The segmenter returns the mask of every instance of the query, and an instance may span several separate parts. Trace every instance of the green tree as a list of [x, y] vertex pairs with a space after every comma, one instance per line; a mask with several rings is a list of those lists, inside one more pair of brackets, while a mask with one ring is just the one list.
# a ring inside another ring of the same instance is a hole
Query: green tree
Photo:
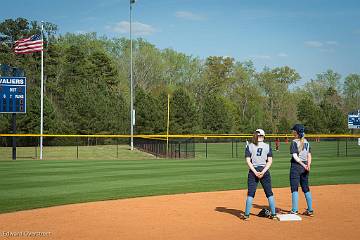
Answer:
[[322, 108], [314, 102], [313, 98], [309, 95], [307, 95], [307, 96], [301, 99], [298, 104], [297, 109], [297, 116], [300, 121], [305, 125], [307, 132], [312, 133], [320, 133], [324, 132], [326, 128], [326, 124], [324, 120], [324, 115], [322, 111]]
[[198, 116], [197, 116], [194, 102], [187, 91], [181, 87], [175, 90], [170, 101], [170, 133], [175, 134], [188, 134], [196, 132], [199, 128], [198, 123]]
[[340, 89], [340, 83], [341, 75], [337, 73], [330, 69], [323, 73], [321, 73], [316, 75], [316, 79], [313, 80], [313, 79], [306, 83], [304, 87], [307, 92], [311, 94], [316, 103], [319, 104], [323, 99], [327, 90], [330, 88], [336, 89], [338, 92]]
[[163, 64], [163, 71], [162, 76], [164, 83], [168, 84], [181, 85], [186, 85], [190, 84], [195, 81], [196, 81], [200, 78], [201, 68], [200, 60], [198, 58], [194, 58], [190, 56], [185, 55], [184, 53], [180, 53], [175, 51], [171, 49], [165, 49], [161, 52], [161, 56]]
[[234, 64], [234, 59], [229, 57], [223, 57], [211, 56], [206, 59], [204, 68], [203, 73], [202, 82], [198, 85], [198, 89], [197, 89], [200, 93], [201, 97], [204, 97], [209, 94], [224, 94], [232, 80], [232, 76]]
[[206, 132], [215, 133], [229, 133], [231, 129], [232, 125], [232, 120], [230, 115], [231, 113], [226, 103], [224, 98], [219, 96], [213, 95], [208, 95], [205, 99], [202, 111], [202, 120], [203, 128]]
[[262, 72], [257, 75], [258, 82], [260, 86], [264, 91], [264, 94], [266, 98], [265, 115], [267, 116], [264, 120], [264, 124], [265, 128], [270, 130], [273, 132], [279, 132], [280, 121], [282, 118], [289, 119], [290, 123], [296, 119], [296, 112], [293, 107], [296, 107], [295, 103], [292, 98], [290, 98], [289, 86], [297, 82], [300, 78], [300, 76], [295, 70], [286, 66], [272, 69], [265, 68]]
[[321, 108], [324, 116], [324, 120], [327, 131], [327, 132], [332, 133], [343, 133], [346, 131], [347, 127], [347, 116], [341, 110], [341, 99], [339, 95], [337, 93], [336, 89], [335, 89], [331, 87], [325, 92], [324, 98], [320, 105]]
[[346, 108], [344, 109], [348, 112], [351, 112], [355, 110], [360, 109], [360, 74], [349, 74], [345, 79], [343, 90], [345, 100], [345, 104]]
[[250, 132], [258, 127], [263, 125], [264, 116], [263, 115], [263, 107], [265, 103], [265, 100], [261, 94], [261, 90], [255, 79], [256, 75], [256, 71], [254, 67], [252, 62], [245, 62], [243, 63], [238, 63], [235, 65], [234, 76], [234, 80], [231, 86], [230, 100], [232, 104], [230, 110], [232, 113], [234, 121], [233, 126], [234, 130], [238, 132]]
[[158, 98], [149, 93], [146, 93], [141, 87], [137, 87], [135, 92], [136, 92], [135, 106], [136, 112], [136, 132], [139, 134], [156, 134], [161, 132], [164, 128], [163, 116], [166, 109], [160, 107], [160, 103]]

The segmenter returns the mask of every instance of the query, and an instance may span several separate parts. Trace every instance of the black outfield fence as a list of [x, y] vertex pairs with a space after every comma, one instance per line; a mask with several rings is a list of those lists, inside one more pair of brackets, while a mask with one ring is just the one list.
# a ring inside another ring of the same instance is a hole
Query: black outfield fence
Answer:
[[193, 138], [185, 139], [172, 139], [168, 141], [165, 139], [157, 138], [159, 139], [141, 138], [134, 138], [134, 146], [138, 149], [154, 155], [157, 157], [168, 158], [195, 158], [195, 142]]
[[[187, 159], [198, 158], [196, 159], [211, 158], [244, 158], [244, 151], [247, 141], [251, 141], [251, 135], [233, 135], [229, 136], [225, 135], [183, 135], [169, 136], [169, 141], [166, 140], [166, 136], [162, 135], [138, 135], [134, 137], [134, 143], [135, 147], [138, 151], [130, 152], [129, 141], [129, 135], [44, 135], [44, 159], [141, 159], [149, 158], [149, 155], [140, 154], [146, 152], [158, 158]], [[325, 135], [314, 136], [308, 135], [307, 138], [311, 145], [314, 156], [360, 157], [360, 135]], [[19, 135], [15, 136], [17, 144], [17, 159], [39, 159], [40, 154], [39, 139], [39, 135]], [[289, 154], [289, 149], [292, 139], [290, 135], [267, 135], [265, 141], [270, 144], [273, 150], [285, 155]], [[10, 160], [12, 157], [12, 141], [13, 135], [9, 134], [0, 134], [0, 160]]]

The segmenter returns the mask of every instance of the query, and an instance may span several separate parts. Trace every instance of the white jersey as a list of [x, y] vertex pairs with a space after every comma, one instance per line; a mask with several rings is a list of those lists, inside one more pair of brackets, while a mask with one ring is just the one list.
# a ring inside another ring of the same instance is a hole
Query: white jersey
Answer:
[[[298, 154], [298, 155], [302, 162], [307, 162], [308, 158], [308, 153], [311, 153], [311, 148], [309, 143], [305, 138], [304, 141], [304, 145], [303, 149], [299, 151], [300, 145], [300, 140], [298, 139], [294, 139], [291, 144], [290, 149], [290, 154], [294, 154], [294, 153]], [[296, 162], [292, 156], [292, 162]]]
[[254, 167], [265, 166], [267, 162], [268, 157], [272, 157], [272, 151], [269, 145], [263, 142], [258, 142], [258, 146], [252, 143], [248, 144], [245, 150], [245, 157], [250, 157], [251, 159], [251, 161]]

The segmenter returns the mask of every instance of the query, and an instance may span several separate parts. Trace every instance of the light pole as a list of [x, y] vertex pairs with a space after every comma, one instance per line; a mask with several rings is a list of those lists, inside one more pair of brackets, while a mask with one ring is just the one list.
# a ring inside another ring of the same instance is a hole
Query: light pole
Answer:
[[131, 98], [130, 102], [131, 106], [130, 114], [131, 128], [131, 150], [134, 150], [134, 143], [133, 139], [135, 120], [134, 102], [133, 89], [133, 56], [132, 37], [132, 5], [135, 4], [136, 0], [130, 0], [130, 94]]

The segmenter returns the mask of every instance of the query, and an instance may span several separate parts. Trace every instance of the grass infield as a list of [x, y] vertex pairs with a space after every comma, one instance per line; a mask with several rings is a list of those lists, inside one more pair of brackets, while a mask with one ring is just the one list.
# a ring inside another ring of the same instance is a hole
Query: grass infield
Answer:
[[[225, 144], [208, 144], [208, 159], [204, 155], [205, 144], [197, 144], [197, 159], [178, 159], [174, 160], [162, 159], [156, 159], [140, 152], [132, 153], [125, 147], [121, 147], [119, 154], [128, 160], [102, 160], [101, 154], [94, 160], [85, 159], [73, 160], [6, 160], [0, 161], [0, 213], [74, 203], [155, 195], [209, 191], [230, 190], [246, 188], [247, 174], [248, 170], [243, 155], [244, 147], [242, 142], [238, 147], [238, 157], [232, 157], [231, 143]], [[322, 142], [320, 143], [312, 143], [313, 155], [313, 163], [310, 178], [310, 185], [360, 183], [360, 156], [336, 157], [336, 142]], [[284, 187], [289, 186], [289, 172], [290, 162], [289, 145], [282, 144], [279, 152], [274, 152], [274, 161], [271, 172], [273, 187]], [[66, 155], [68, 150], [65, 148], [56, 150]]]

